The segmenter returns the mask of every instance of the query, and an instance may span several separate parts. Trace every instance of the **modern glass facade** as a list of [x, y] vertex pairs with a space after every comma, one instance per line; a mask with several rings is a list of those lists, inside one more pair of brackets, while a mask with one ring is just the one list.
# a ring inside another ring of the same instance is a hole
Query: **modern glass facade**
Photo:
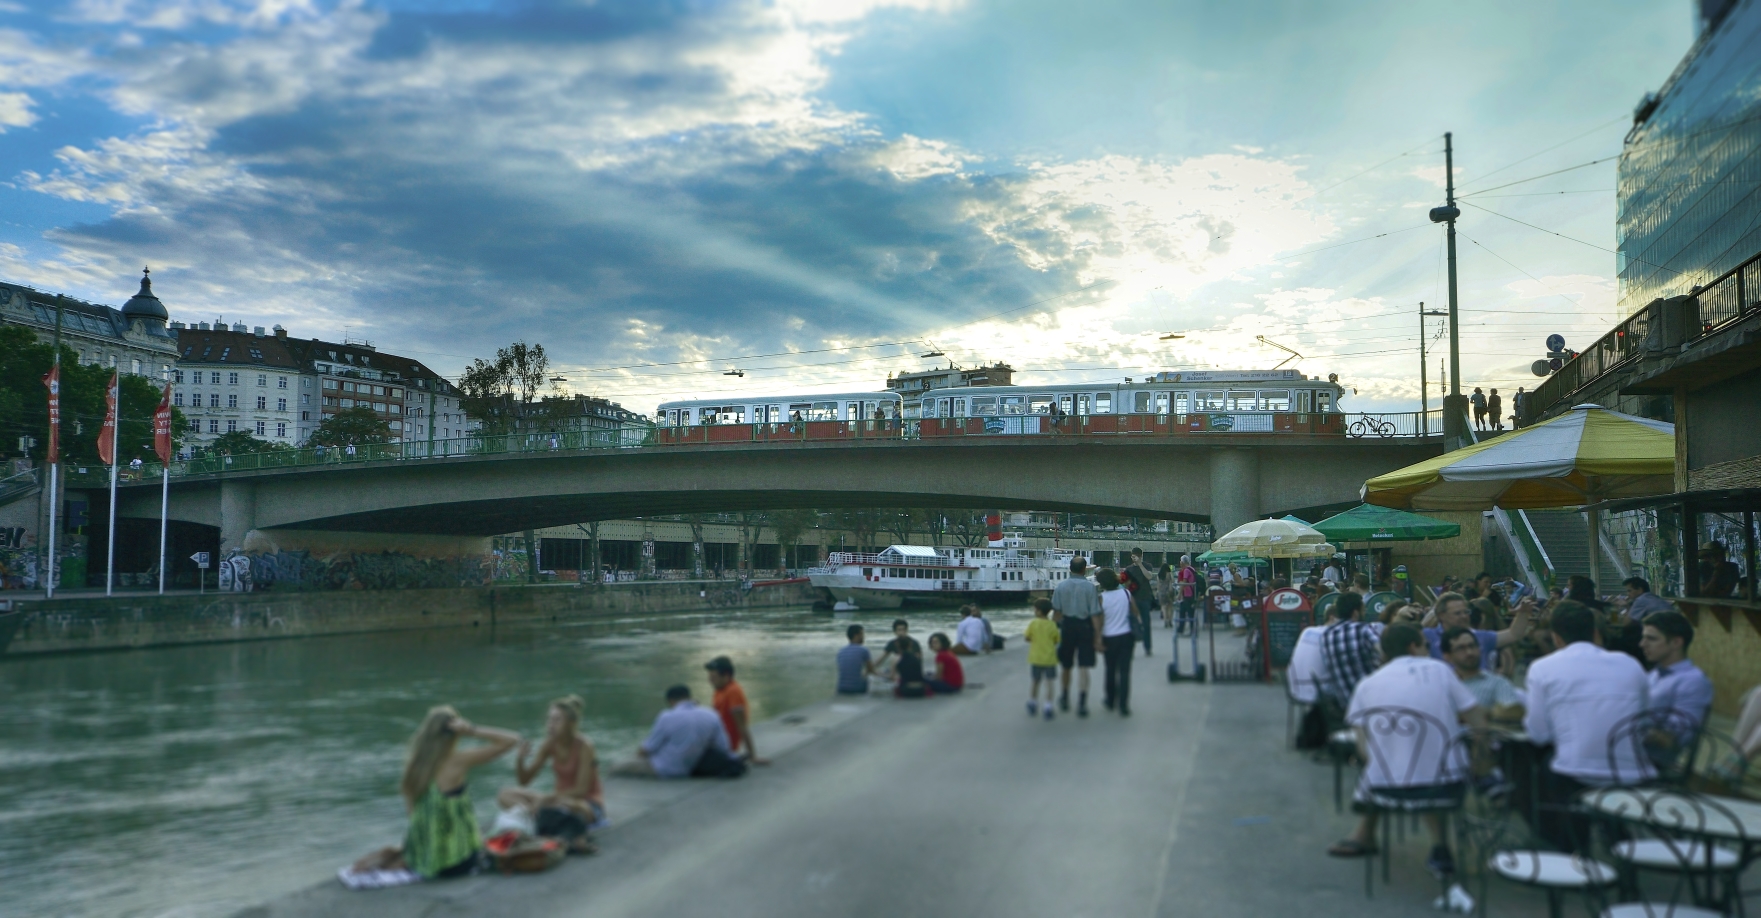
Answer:
[[1737, 0], [1703, 34], [1658, 95], [1654, 110], [1629, 133], [1618, 167], [1617, 263], [1622, 311], [1629, 315], [1659, 297], [1681, 294], [1714, 279], [1761, 251], [1761, 0]]

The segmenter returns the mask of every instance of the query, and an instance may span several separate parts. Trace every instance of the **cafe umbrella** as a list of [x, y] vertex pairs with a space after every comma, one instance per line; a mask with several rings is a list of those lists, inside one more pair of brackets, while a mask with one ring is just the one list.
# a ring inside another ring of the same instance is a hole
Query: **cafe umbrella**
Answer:
[[1237, 527], [1212, 543], [1212, 552], [1242, 552], [1253, 557], [1266, 558], [1293, 558], [1332, 554], [1335, 548], [1326, 542], [1326, 537], [1310, 527], [1279, 519], [1266, 519], [1252, 521]]
[[1329, 539], [1338, 542], [1414, 541], [1453, 538], [1461, 534], [1461, 525], [1391, 508], [1364, 504], [1316, 523], [1313, 528], [1322, 533]]
[[[1582, 506], [1588, 508], [1601, 501], [1666, 493], [1673, 491], [1675, 451], [1673, 424], [1623, 414], [1592, 404], [1583, 404], [1544, 422], [1367, 480], [1362, 497], [1369, 504], [1408, 510], [1519, 510]], [[1589, 572], [1592, 580], [1599, 579], [1599, 512], [1589, 508]]]

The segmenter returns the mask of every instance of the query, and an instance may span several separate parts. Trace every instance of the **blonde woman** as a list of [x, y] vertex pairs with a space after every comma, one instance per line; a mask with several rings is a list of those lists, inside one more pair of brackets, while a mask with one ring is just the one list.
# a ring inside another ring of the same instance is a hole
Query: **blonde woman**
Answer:
[[[595, 747], [579, 730], [585, 704], [579, 696], [569, 695], [552, 702], [549, 708], [545, 737], [529, 764], [530, 743], [522, 742], [514, 765], [519, 786], [503, 789], [497, 797], [501, 809], [526, 808], [541, 822], [567, 823], [573, 820], [555, 818], [545, 811], [560, 810], [577, 817], [579, 834], [568, 832], [573, 847], [584, 851], [589, 848], [584, 838], [585, 829], [604, 820], [606, 812]], [[543, 794], [527, 787], [542, 771], [547, 762], [554, 771], [554, 791], [550, 794]]]
[[[403, 845], [384, 849], [356, 863], [356, 869], [407, 869], [427, 880], [470, 875], [478, 864], [481, 840], [476, 818], [466, 788], [470, 770], [500, 757], [521, 741], [518, 733], [470, 724], [449, 705], [431, 708], [410, 743], [410, 749], [399, 787], [411, 817]], [[485, 741], [485, 745], [457, 748], [461, 736]]]

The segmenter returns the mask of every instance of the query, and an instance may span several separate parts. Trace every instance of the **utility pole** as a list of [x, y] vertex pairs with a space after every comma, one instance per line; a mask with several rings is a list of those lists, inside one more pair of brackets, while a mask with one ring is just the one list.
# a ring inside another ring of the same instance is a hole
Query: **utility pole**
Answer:
[[1459, 364], [1459, 330], [1457, 268], [1455, 223], [1461, 213], [1454, 200], [1452, 132], [1444, 134], [1446, 165], [1446, 204], [1432, 209], [1428, 214], [1432, 222], [1446, 224], [1448, 272], [1449, 364], [1449, 393], [1444, 400], [1444, 419], [1445, 451], [1451, 451], [1465, 446], [1468, 435], [1465, 405], [1461, 390]]

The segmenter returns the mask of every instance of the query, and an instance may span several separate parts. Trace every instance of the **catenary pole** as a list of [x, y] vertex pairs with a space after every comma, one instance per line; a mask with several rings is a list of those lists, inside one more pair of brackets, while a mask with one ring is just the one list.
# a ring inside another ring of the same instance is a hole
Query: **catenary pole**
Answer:
[[1460, 215], [1454, 199], [1452, 133], [1445, 132], [1446, 179], [1446, 206], [1453, 211], [1447, 223], [1448, 298], [1450, 395], [1457, 397], [1461, 396], [1457, 267], [1456, 240], [1456, 219]]

